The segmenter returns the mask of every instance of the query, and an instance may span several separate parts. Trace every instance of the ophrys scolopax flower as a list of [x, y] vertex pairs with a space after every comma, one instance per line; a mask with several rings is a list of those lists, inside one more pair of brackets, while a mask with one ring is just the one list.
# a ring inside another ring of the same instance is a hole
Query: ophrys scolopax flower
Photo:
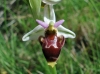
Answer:
[[24, 41], [33, 40], [37, 40], [35, 39], [39, 40], [40, 43], [42, 47], [42, 50], [46, 59], [48, 63], [48, 65], [54, 66], [56, 64], [56, 60], [57, 60], [60, 53], [62, 47], [63, 47], [65, 40], [65, 38], [75, 38], [75, 36], [74, 32], [73, 32], [70, 30], [66, 28], [61, 25], [64, 21], [65, 20], [61, 20], [54, 23], [52, 21], [48, 24], [40, 20], [36, 20], [36, 21], [39, 25], [29, 32], [23, 36], [22, 40]]
[[56, 22], [55, 11], [54, 13], [53, 5], [59, 2], [60, 1], [62, 0], [42, 0], [43, 3], [45, 3], [44, 9], [44, 13], [43, 18], [44, 16], [44, 21], [38, 20], [35, 21], [40, 25], [37, 26], [32, 30], [23, 36], [22, 40], [24, 41], [33, 40], [39, 40], [40, 44], [41, 44], [43, 53], [48, 63], [48, 65], [52, 66], [53, 67], [55, 65], [60, 53], [61, 49], [63, 46], [65, 42], [65, 38], [75, 38], [76, 34], [75, 36], [75, 33], [68, 29], [62, 26], [62, 25], [64, 21], [65, 20], [60, 20]]

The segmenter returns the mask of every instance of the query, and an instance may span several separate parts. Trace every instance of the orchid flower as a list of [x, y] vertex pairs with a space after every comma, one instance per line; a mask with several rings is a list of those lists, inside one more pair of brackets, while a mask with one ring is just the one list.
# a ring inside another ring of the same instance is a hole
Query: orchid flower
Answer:
[[65, 20], [61, 20], [54, 23], [51, 21], [50, 24], [48, 24], [40, 20], [36, 20], [39, 25], [39, 26], [36, 27], [32, 30], [23, 36], [22, 40], [25, 41], [31, 40], [35, 40], [38, 39], [42, 47], [43, 52], [46, 59], [48, 63], [48, 65], [52, 66], [53, 68], [56, 63], [57, 58], [58, 58], [62, 47], [63, 47], [65, 40], [65, 38], [75, 38], [75, 36], [74, 32], [73, 32], [66, 28], [61, 25], [64, 21]]
[[[40, 24], [37, 26], [32, 30], [23, 36], [22, 40], [24, 41], [33, 40], [37, 40], [39, 36], [43, 35], [44, 37], [44, 33], [46, 29], [49, 25], [46, 23], [40, 20], [35, 20]], [[58, 31], [57, 32], [57, 36], [63, 35], [65, 39], [66, 38], [75, 38], [75, 33], [70, 30], [66, 28], [61, 25], [64, 21], [65, 20], [61, 20], [57, 22], [55, 22], [54, 27], [57, 27]]]
[[56, 21], [55, 13], [53, 7], [53, 3], [56, 4], [54, 3], [61, 1], [59, 0], [41, 0], [45, 3], [46, 3], [45, 7], [44, 8], [44, 21], [38, 20], [37, 18], [36, 22], [40, 25], [37, 26], [32, 30], [24, 35], [22, 39], [23, 41], [34, 40], [39, 40], [40, 44], [41, 44], [43, 53], [48, 63], [48, 65], [52, 66], [53, 68], [56, 63], [57, 58], [58, 59], [61, 49], [63, 46], [65, 42], [65, 38], [75, 38], [76, 34], [75, 36], [75, 33], [68, 29], [62, 26], [62, 25], [64, 22], [64, 20], [63, 19], [58, 21]]
[[38, 40], [38, 38], [41, 45], [46, 59], [48, 63], [48, 65], [50, 65], [54, 66], [56, 63], [56, 61], [60, 53], [61, 49], [62, 48], [64, 44], [65, 38], [75, 38], [75, 36], [74, 32], [73, 32], [70, 30], [66, 28], [61, 25], [64, 21], [65, 20], [60, 20], [54, 23], [52, 21], [48, 24], [40, 20], [36, 20], [36, 21], [39, 25], [29, 32], [23, 36], [22, 40], [24, 41], [33, 40]]

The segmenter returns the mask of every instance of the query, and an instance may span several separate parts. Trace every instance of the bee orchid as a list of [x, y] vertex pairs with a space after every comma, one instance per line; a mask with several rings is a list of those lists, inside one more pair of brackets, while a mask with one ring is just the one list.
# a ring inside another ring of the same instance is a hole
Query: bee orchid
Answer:
[[39, 40], [40, 43], [42, 48], [43, 53], [48, 63], [48, 65], [52, 66], [53, 67], [54, 67], [59, 56], [61, 49], [63, 46], [65, 42], [65, 38], [75, 38], [76, 34], [75, 36], [75, 33], [68, 29], [62, 26], [62, 25], [64, 22], [64, 20], [60, 20], [56, 22], [55, 11], [54, 13], [53, 5], [62, 0], [42, 0], [42, 3], [43, 1], [46, 5], [44, 7], [44, 21], [38, 20], [37, 18], [36, 22], [40, 25], [37, 26], [32, 30], [24, 35], [22, 39], [23, 41], [34, 40]]
[[54, 23], [53, 22], [52, 20], [49, 24], [48, 24], [40, 20], [36, 20], [36, 21], [39, 25], [29, 32], [23, 36], [22, 40], [24, 41], [33, 40], [39, 40], [40, 43], [42, 47], [42, 50], [46, 59], [48, 63], [48, 65], [52, 66], [52, 67], [56, 64], [56, 60], [57, 60], [60, 53], [61, 49], [63, 46], [65, 42], [65, 38], [75, 38], [75, 33], [68, 29], [62, 26], [62, 24], [64, 21], [65, 20], [60, 20]]

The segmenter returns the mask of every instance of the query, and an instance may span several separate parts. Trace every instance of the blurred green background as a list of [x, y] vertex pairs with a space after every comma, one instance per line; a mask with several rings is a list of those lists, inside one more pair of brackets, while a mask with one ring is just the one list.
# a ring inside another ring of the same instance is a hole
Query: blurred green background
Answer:
[[[65, 21], [63, 25], [64, 26], [69, 29], [75, 32], [76, 34], [76, 38], [74, 39], [66, 39], [66, 41], [64, 47], [63, 47], [56, 66], [58, 74], [100, 74], [100, 29], [100, 0], [61, 0], [63, 1], [58, 4], [57, 4], [54, 6], [57, 19], [57, 20], [64, 19]], [[45, 59], [43, 55], [41, 47], [38, 41], [31, 41], [23, 42], [22, 39], [23, 35], [33, 29], [37, 25], [34, 20], [36, 20], [31, 15], [35, 13], [32, 13], [29, 5], [27, 1], [25, 0], [0, 0], [0, 74], [51, 74], [49, 68]]]

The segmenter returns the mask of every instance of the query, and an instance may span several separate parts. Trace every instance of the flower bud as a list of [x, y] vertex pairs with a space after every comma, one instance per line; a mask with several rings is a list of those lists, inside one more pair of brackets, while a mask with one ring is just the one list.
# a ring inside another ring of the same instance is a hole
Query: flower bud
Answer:
[[62, 0], [42, 0], [42, 2], [48, 4], [49, 5], [53, 5], [59, 2], [60, 1]]

